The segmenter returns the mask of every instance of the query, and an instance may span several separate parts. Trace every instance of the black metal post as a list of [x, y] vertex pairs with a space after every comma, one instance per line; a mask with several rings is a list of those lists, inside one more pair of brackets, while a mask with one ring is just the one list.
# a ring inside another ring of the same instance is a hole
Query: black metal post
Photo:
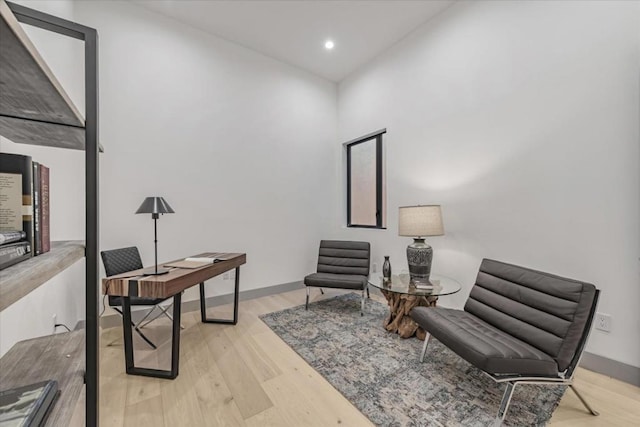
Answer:
[[157, 238], [157, 220], [159, 216], [158, 214], [154, 213], [152, 215], [154, 222], [154, 238], [155, 268], [155, 274], [158, 275], [158, 263]]
[[99, 153], [98, 74], [98, 35], [95, 29], [7, 1], [7, 4], [19, 21], [42, 29], [84, 41], [85, 71], [85, 208], [86, 221], [85, 236], [86, 265], [85, 269], [86, 339], [86, 351], [85, 374], [86, 389], [85, 422], [86, 426], [97, 426], [99, 422], [99, 329], [98, 325], [99, 299], [98, 287], [99, 279], [98, 254], [99, 248], [98, 232], [99, 212], [98, 157]]
[[85, 131], [85, 163], [86, 185], [85, 191], [86, 217], [86, 353], [86, 371], [91, 373], [86, 383], [86, 426], [97, 426], [99, 422], [99, 310], [99, 270], [98, 266], [99, 238], [98, 224], [99, 218], [99, 145], [98, 136], [99, 132], [98, 95], [98, 36], [97, 31], [93, 29], [85, 33], [85, 102], [86, 106]]
[[171, 270], [165, 269], [158, 269], [158, 246], [157, 241], [158, 243], [157, 234], [157, 220], [159, 217], [159, 213], [152, 213], [152, 217], [154, 221], [154, 272], [148, 273], [146, 274], [153, 275], [161, 275], [166, 274]]

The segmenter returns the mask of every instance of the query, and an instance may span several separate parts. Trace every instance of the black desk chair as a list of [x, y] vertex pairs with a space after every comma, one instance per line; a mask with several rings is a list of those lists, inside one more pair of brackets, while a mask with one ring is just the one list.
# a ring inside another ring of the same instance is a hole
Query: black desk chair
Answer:
[[[100, 252], [107, 276], [108, 277], [144, 268], [137, 247], [128, 247]], [[167, 299], [165, 298], [130, 297], [131, 306], [150, 306], [151, 308], [140, 321], [136, 324], [132, 322], [132, 326], [137, 334], [152, 347], [156, 349], [156, 345], [140, 331], [140, 328], [156, 319], [163, 314], [172, 320], [171, 315], [167, 312], [172, 304], [165, 307], [158, 305]], [[109, 296], [109, 305], [122, 316], [122, 298], [118, 296]], [[159, 311], [156, 316], [144, 323], [157, 308]]]
[[358, 290], [362, 290], [361, 309], [361, 317], [364, 311], [365, 291], [369, 297], [368, 280], [370, 261], [370, 242], [321, 240], [320, 245], [317, 272], [309, 275], [304, 278], [307, 293], [305, 310], [309, 308], [309, 287], [319, 287], [322, 293], [322, 288], [334, 288]]

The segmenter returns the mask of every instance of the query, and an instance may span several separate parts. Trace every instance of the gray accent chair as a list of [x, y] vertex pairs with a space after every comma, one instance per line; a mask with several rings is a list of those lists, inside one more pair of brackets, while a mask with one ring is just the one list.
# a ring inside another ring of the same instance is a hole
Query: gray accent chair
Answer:
[[334, 288], [358, 290], [362, 290], [361, 309], [361, 317], [364, 311], [365, 291], [369, 297], [368, 282], [370, 259], [370, 242], [323, 240], [320, 243], [317, 272], [309, 275], [304, 278], [307, 293], [305, 309], [308, 311], [310, 287], [319, 287], [322, 293], [322, 288]]
[[598, 415], [577, 391], [572, 384], [573, 375], [586, 344], [596, 309], [599, 291], [594, 285], [488, 259], [483, 259], [477, 278], [463, 311], [438, 307], [415, 307], [410, 315], [427, 333], [420, 358], [423, 363], [429, 340], [433, 336], [460, 356], [481, 370], [498, 383], [507, 384], [495, 422], [498, 427], [505, 418], [516, 384], [569, 385], [592, 415]]

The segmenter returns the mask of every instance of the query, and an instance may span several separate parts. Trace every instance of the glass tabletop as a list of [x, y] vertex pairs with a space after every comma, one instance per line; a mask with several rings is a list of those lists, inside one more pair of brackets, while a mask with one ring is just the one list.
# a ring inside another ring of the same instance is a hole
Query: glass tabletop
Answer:
[[396, 293], [413, 295], [428, 296], [442, 296], [456, 293], [461, 290], [461, 286], [459, 282], [446, 276], [431, 274], [429, 283], [412, 283], [409, 274], [392, 275], [389, 281], [383, 280], [382, 276], [378, 276], [369, 280], [369, 284], [382, 290]]

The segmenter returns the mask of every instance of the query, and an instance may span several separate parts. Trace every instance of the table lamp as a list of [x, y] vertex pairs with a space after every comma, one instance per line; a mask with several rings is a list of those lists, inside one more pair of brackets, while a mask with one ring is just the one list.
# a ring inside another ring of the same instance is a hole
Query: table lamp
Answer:
[[174, 211], [164, 199], [163, 197], [146, 197], [136, 212], [138, 214], [151, 213], [154, 221], [154, 234], [155, 256], [155, 271], [147, 274], [152, 275], [160, 275], [168, 273], [170, 270], [162, 269], [158, 269], [157, 256], [157, 220], [160, 214], [171, 213], [175, 213]]
[[444, 230], [440, 205], [419, 205], [417, 206], [407, 206], [399, 208], [399, 235], [402, 236], [414, 237], [414, 242], [407, 247], [407, 257], [411, 282], [429, 282], [433, 253], [432, 247], [426, 243], [424, 237], [429, 236], [437, 236], [444, 235]]

